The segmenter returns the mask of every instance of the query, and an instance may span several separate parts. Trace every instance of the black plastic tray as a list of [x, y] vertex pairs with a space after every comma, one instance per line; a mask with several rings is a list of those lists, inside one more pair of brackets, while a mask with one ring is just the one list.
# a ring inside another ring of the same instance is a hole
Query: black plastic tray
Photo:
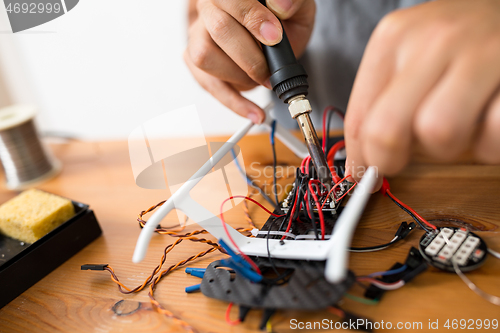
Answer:
[[34, 243], [24, 243], [0, 234], [0, 309], [44, 277], [102, 234], [102, 231], [93, 212], [87, 205], [73, 201], [75, 215], [67, 221]]

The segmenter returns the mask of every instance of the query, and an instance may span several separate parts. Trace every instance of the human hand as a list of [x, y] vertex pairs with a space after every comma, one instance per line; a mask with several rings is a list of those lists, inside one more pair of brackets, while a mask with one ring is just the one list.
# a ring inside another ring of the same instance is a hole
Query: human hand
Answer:
[[251, 89], [258, 85], [263, 85], [271, 89], [269, 79], [270, 75], [264, 55], [258, 42], [268, 45], [275, 45], [282, 40], [282, 27], [276, 16], [281, 19], [296, 57], [302, 54], [310, 37], [314, 23], [315, 9], [314, 0], [267, 0], [268, 9], [256, 0], [225, 1], [221, 0], [190, 0], [190, 20], [188, 45], [184, 55], [184, 60], [198, 83], [223, 104], [235, 112], [250, 119], [255, 123], [262, 123], [265, 117], [263, 110], [252, 102], [241, 96], [240, 92]]
[[[500, 0], [438, 0], [391, 13], [380, 22], [369, 41], [356, 78], [348, 107], [345, 126], [348, 173], [357, 181], [361, 178], [363, 169], [370, 165], [378, 167], [379, 175], [392, 175], [402, 170], [408, 162], [412, 146], [420, 146], [430, 156], [443, 161], [452, 161], [471, 146], [478, 161], [486, 163], [500, 163]], [[378, 189], [383, 180], [379, 177]]]

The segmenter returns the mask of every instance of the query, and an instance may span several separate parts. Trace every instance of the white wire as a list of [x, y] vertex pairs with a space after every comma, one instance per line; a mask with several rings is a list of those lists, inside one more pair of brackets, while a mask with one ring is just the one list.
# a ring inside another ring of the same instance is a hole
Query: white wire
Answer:
[[455, 261], [452, 261], [454, 269], [456, 273], [469, 288], [478, 295], [495, 305], [500, 306], [500, 297], [489, 294], [484, 291], [478, 287], [464, 275]]
[[389, 285], [384, 284], [373, 281], [370, 280], [370, 283], [376, 286], [381, 289], [386, 290], [395, 290], [400, 288], [404, 286], [405, 285], [405, 281], [401, 280], [393, 284]]
[[360, 250], [349, 249], [350, 252], [358, 253], [373, 252], [374, 252], [386, 249], [387, 248], [393, 244], [399, 236], [395, 236], [389, 243], [387, 246], [379, 248], [374, 249]]
[[[297, 240], [304, 239], [316, 239], [316, 235], [297, 235], [295, 239]], [[330, 239], [331, 237], [331, 235], [324, 235], [325, 239]]]
[[297, 236], [294, 234], [289, 232], [279, 231], [263, 231], [261, 230], [256, 234], [261, 235], [277, 235], [289, 237], [293, 239], [296, 239]]
[[[316, 235], [296, 235], [292, 233], [283, 231], [269, 231], [271, 232], [259, 230], [261, 231], [256, 232], [256, 235], [275, 235], [286, 236], [296, 240], [315, 239], [316, 239]], [[331, 238], [331, 235], [325, 235], [325, 239], [327, 239]]]
[[[455, 272], [468, 287], [475, 293], [489, 302], [495, 305], [500, 306], [500, 297], [489, 294], [484, 291], [478, 287], [470, 280], [463, 274], [455, 260], [451, 260], [453, 267]], [[446, 243], [448, 246], [450, 241], [444, 233], [442, 235]], [[498, 258], [497, 256], [498, 254], [500, 258], [500, 254], [493, 250], [494, 253], [489, 252]]]
[[491, 249], [492, 248], [488, 248], [488, 252], [492, 255], [498, 259], [500, 259], [500, 253]]

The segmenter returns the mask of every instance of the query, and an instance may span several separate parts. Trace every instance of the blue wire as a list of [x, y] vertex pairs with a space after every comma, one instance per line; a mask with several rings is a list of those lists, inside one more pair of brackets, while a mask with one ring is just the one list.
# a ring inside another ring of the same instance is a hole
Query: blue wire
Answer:
[[236, 263], [240, 265], [249, 270], [252, 270], [253, 268], [250, 264], [228, 246], [222, 238], [220, 239], [219, 240], [219, 244], [235, 262]]
[[276, 120], [273, 120], [272, 125], [271, 123], [271, 127], [270, 140], [272, 145], [276, 144], [275, 143], [275, 136], [276, 124]]
[[234, 149], [231, 149], [231, 153], [237, 168], [242, 176], [244, 177], [248, 185], [253, 186], [252, 182], [246, 174], [241, 167], [241, 166], [238, 161], [238, 160], [234, 151]]
[[229, 259], [224, 259], [219, 262], [221, 266], [226, 267], [233, 269], [236, 273], [251, 281], [256, 283], [261, 282], [263, 278], [262, 275], [261, 275], [254, 271], [250, 269], [248, 269], [236, 263], [232, 258], [227, 258]]
[[373, 273], [368, 275], [370, 277], [384, 276], [388, 275], [392, 275], [404, 272], [407, 268], [407, 266], [406, 264], [401, 267], [393, 270], [391, 270], [385, 271]]
[[271, 127], [270, 140], [272, 148], [273, 158], [273, 183], [272, 190], [274, 194], [277, 205], [279, 205], [279, 200], [278, 195], [276, 189], [277, 184], [276, 169], [277, 160], [276, 155], [275, 138], [276, 124], [276, 120], [273, 120]]
[[239, 163], [233, 148], [232, 150], [231, 148], [231, 153], [234, 161], [238, 170], [241, 175], [245, 180], [247, 184], [253, 188], [254, 188], [262, 195], [264, 199], [270, 203], [276, 208], [276, 203], [270, 198], [266, 194], [258, 185], [254, 183], [254, 182], [244, 171]]

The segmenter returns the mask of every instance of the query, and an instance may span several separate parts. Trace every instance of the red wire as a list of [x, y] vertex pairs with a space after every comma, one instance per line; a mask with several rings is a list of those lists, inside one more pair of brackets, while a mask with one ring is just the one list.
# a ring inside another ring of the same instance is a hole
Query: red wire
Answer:
[[327, 308], [328, 311], [341, 318], [344, 318], [345, 316], [345, 312], [340, 309], [333, 307], [332, 308], [331, 306]]
[[[310, 212], [309, 206], [310, 205], [306, 204], [306, 208], [309, 218], [312, 219], [311, 210]], [[307, 191], [306, 196], [306, 202], [309, 203], [309, 191]]]
[[226, 322], [230, 325], [233, 326], [237, 325], [242, 322], [241, 321], [240, 319], [233, 321], [230, 319], [230, 313], [233, 305], [232, 301], [228, 306], [226, 311], [225, 318]]
[[329, 167], [332, 174], [332, 178], [335, 183], [337, 183], [340, 181], [340, 177], [336, 174], [334, 163], [334, 159], [336, 152], [345, 147], [345, 140], [341, 140], [332, 146], [327, 155], [327, 162]]
[[220, 208], [220, 216], [224, 230], [225, 230], [226, 234], [233, 245], [236, 249], [242, 256], [259, 274], [261, 273], [259, 268], [247, 255], [242, 252], [230, 234], [227, 228], [227, 224], [224, 219], [223, 214], [223, 207], [226, 202], [234, 198], [240, 198], [251, 201], [257, 205], [265, 211], [271, 215], [275, 217], [281, 217], [285, 215], [278, 215], [273, 213], [266, 208], [261, 204], [253, 199], [245, 196], [235, 195], [237, 196], [232, 196], [224, 200]]
[[305, 173], [309, 175], [309, 168], [311, 157], [309, 156], [307, 157], [306, 158], [305, 169]]
[[358, 183], [354, 183], [349, 189], [350, 190], [346, 191], [347, 192], [343, 194], [340, 198], [336, 199], [337, 203], [339, 201], [347, 195], [357, 184]]
[[414, 210], [410, 207], [405, 204], [398, 199], [391, 193], [389, 189], [387, 189], [386, 193], [392, 198], [412, 213], [424, 223], [431, 228], [435, 230], [438, 228], [432, 224], [425, 219]]
[[308, 185], [312, 196], [315, 202], [316, 206], [318, 210], [318, 214], [320, 219], [321, 232], [322, 236], [322, 240], [324, 240], [325, 234], [325, 225], [323, 213], [318, 201], [318, 199], [316, 195], [313, 190], [311, 181], [309, 181]]
[[305, 172], [305, 165], [308, 158], [310, 158], [310, 156], [308, 156], [302, 160], [300, 168], [301, 170], [301, 172]]
[[[345, 177], [340, 180], [333, 186], [329, 192], [328, 191], [327, 197], [329, 197], [332, 191], [345, 180], [346, 180], [348, 176]], [[326, 202], [326, 200], [325, 200], [322, 205], [321, 208], [322, 210]]]

